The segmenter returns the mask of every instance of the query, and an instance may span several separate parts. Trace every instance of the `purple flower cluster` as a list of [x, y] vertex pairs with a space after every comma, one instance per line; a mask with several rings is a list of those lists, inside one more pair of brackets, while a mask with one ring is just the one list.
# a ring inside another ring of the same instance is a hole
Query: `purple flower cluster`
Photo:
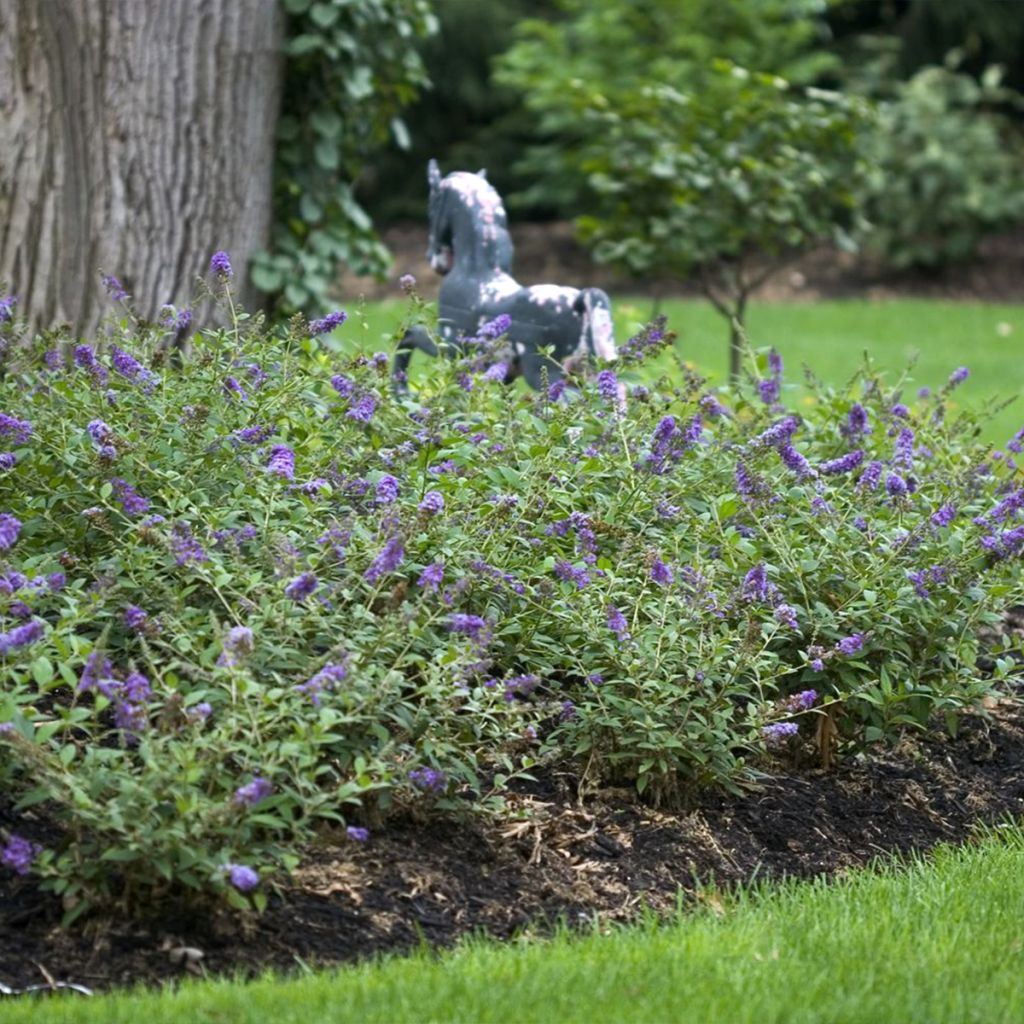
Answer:
[[149, 511], [150, 505], [149, 501], [137, 493], [131, 485], [121, 478], [113, 478], [111, 483], [126, 515], [133, 517], [143, 515]]
[[400, 489], [399, 484], [396, 478], [390, 474], [386, 474], [381, 477], [376, 486], [375, 491], [375, 500], [377, 504], [386, 505], [392, 504], [398, 499]]
[[857, 449], [837, 458], [820, 463], [816, 469], [823, 475], [838, 475], [850, 472], [857, 468], [864, 462], [865, 452], [861, 449]]
[[188, 307], [178, 311], [175, 306], [167, 304], [161, 308], [158, 324], [167, 330], [178, 331], [186, 329], [192, 323], [192, 311]]
[[0, 849], [0, 864], [22, 876], [27, 875], [40, 851], [39, 846], [17, 835], [12, 833]]
[[774, 605], [778, 595], [778, 587], [768, 579], [766, 566], [761, 562], [750, 569], [744, 578], [741, 590], [741, 594], [744, 600]]
[[799, 427], [799, 421], [797, 417], [790, 415], [770, 427], [752, 439], [750, 443], [753, 448], [759, 448], [776, 447], [788, 443]]
[[253, 426], [234, 431], [231, 437], [239, 442], [250, 445], [257, 445], [262, 443], [274, 434], [274, 427], [262, 425]]
[[855, 439], [869, 432], [870, 428], [867, 411], [860, 403], [854, 402], [847, 413], [847, 422], [843, 432], [851, 439]]
[[511, 677], [505, 680], [503, 697], [506, 703], [513, 703], [517, 697], [528, 697], [533, 694], [540, 683], [540, 677], [534, 674], [524, 674]]
[[247, 865], [237, 864], [227, 864], [224, 869], [232, 886], [240, 892], [245, 893], [250, 892], [259, 885], [259, 873]]
[[787, 442], [778, 446], [777, 450], [784, 465], [801, 480], [816, 477], [816, 472], [805, 456], [795, 448], [791, 442]]
[[408, 778], [410, 783], [415, 787], [425, 791], [439, 793], [444, 791], [447, 786], [447, 780], [444, 772], [430, 767], [423, 767], [409, 772]]
[[207, 555], [200, 543], [196, 540], [188, 523], [180, 521], [172, 524], [170, 541], [172, 553], [178, 566], [183, 566], [190, 562], [198, 563], [207, 561]]
[[315, 320], [309, 324], [309, 334], [311, 338], [330, 333], [347, 320], [347, 313], [341, 310], [337, 310], [320, 319]]
[[295, 686], [295, 690], [310, 697], [314, 706], [319, 706], [321, 702], [321, 695], [324, 690], [332, 690], [346, 678], [347, 672], [346, 664], [342, 663], [331, 663], [326, 665], [316, 673], [306, 682]]
[[17, 298], [13, 295], [8, 295], [0, 301], [0, 324], [10, 321], [13, 316], [13, 308], [17, 302]]
[[418, 579], [418, 586], [430, 593], [436, 593], [442, 584], [444, 575], [444, 561], [437, 561], [425, 567]]
[[640, 332], [629, 339], [623, 344], [620, 353], [620, 357], [624, 363], [640, 363], [655, 355], [673, 341], [675, 335], [666, 331], [667, 316], [660, 314], [642, 328]]
[[762, 731], [766, 746], [770, 749], [780, 749], [788, 745], [789, 739], [798, 734], [798, 724], [793, 722], [780, 722], [765, 726]]
[[611, 369], [606, 369], [599, 372], [597, 376], [597, 387], [598, 393], [602, 399], [608, 402], [617, 402], [619, 397], [619, 386], [616, 374]]
[[913, 454], [914, 432], [908, 427], [900, 429], [895, 445], [893, 462], [897, 465], [901, 465], [910, 470], [913, 466]]
[[951, 389], [955, 388], [965, 381], [969, 375], [969, 370], [966, 366], [962, 366], [953, 371], [948, 380], [947, 388]]
[[238, 787], [235, 791], [233, 797], [233, 802], [241, 807], [252, 808], [273, 793], [273, 786], [268, 780], [256, 775], [250, 782]]
[[370, 582], [375, 582], [382, 576], [395, 571], [400, 565], [404, 558], [404, 541], [401, 536], [396, 535], [389, 538], [366, 571], [363, 576]]
[[294, 480], [295, 468], [295, 453], [291, 448], [285, 445], [276, 445], [271, 448], [267, 471], [290, 481]]
[[370, 393], [363, 393], [350, 407], [346, 413], [346, 417], [360, 423], [368, 424], [371, 420], [376, 409], [376, 400]]
[[111, 345], [111, 360], [114, 368], [119, 374], [135, 383], [143, 384], [144, 393], [150, 394], [160, 382], [159, 376], [155, 374], [140, 363], [131, 355], [117, 346]]
[[796, 610], [787, 604], [781, 603], [775, 608], [774, 615], [777, 622], [781, 625], [791, 629], [798, 629], [799, 625]]
[[579, 590], [583, 589], [592, 581], [586, 567], [576, 567], [568, 560], [562, 559], [556, 561], [553, 572], [561, 580], [572, 584]]
[[761, 400], [767, 405], [771, 406], [776, 404], [780, 398], [783, 369], [783, 359], [773, 347], [769, 352], [768, 359], [769, 377], [758, 382], [758, 390]]
[[10, 549], [17, 540], [22, 524], [16, 517], [8, 513], [0, 513], [0, 551]]
[[130, 297], [122, 285], [118, 278], [112, 275], [104, 275], [101, 279], [103, 285], [106, 290], [111, 301], [116, 302], [125, 300]]
[[139, 606], [133, 605], [128, 605], [123, 614], [123, 619], [125, 627], [136, 634], [141, 634], [145, 632], [150, 620], [147, 612]]
[[73, 357], [74, 364], [78, 367], [87, 370], [96, 384], [105, 385], [109, 377], [108, 370], [97, 361], [93, 348], [86, 344], [81, 344], [75, 347]]
[[45, 630], [44, 624], [41, 620], [33, 619], [32, 621], [16, 626], [9, 631], [0, 633], [0, 656], [5, 656], [11, 651], [28, 645], [37, 641], [43, 637]]
[[931, 515], [931, 522], [938, 528], [943, 528], [949, 526], [958, 515], [956, 506], [951, 503], [947, 503], [942, 506]]
[[217, 664], [228, 667], [236, 667], [253, 652], [254, 644], [254, 635], [251, 628], [241, 625], [236, 625], [227, 632], [222, 644], [222, 652], [218, 658]]
[[512, 322], [511, 317], [507, 314], [499, 314], [499, 315], [492, 320], [484, 324], [478, 329], [477, 336], [482, 339], [493, 340], [498, 338], [503, 335], [510, 329]]
[[908, 573], [909, 580], [913, 583], [915, 591], [920, 598], [925, 599], [930, 597], [929, 585], [939, 585], [946, 581], [948, 574], [948, 569], [945, 565], [937, 564], [924, 569]]
[[33, 431], [31, 422], [0, 412], [0, 437], [11, 439], [12, 443], [19, 444], [27, 443], [31, 436]]
[[234, 275], [229, 256], [226, 251], [220, 250], [213, 254], [210, 261], [209, 270], [211, 274], [223, 280], [229, 279]]
[[674, 581], [674, 575], [671, 567], [656, 556], [652, 561], [650, 569], [650, 576], [653, 581], [660, 586], [670, 586]]
[[620, 643], [628, 641], [630, 638], [627, 621], [621, 610], [614, 605], [610, 604], [607, 607], [607, 625], [610, 631], [615, 634], [616, 638]]
[[297, 602], [301, 601], [312, 594], [319, 587], [319, 581], [313, 572], [305, 572], [296, 577], [285, 586], [284, 593], [290, 599]]
[[439, 491], [434, 490], [426, 492], [418, 506], [418, 510], [423, 513], [429, 515], [435, 515], [444, 510], [445, 504], [443, 496]]
[[850, 656], [856, 653], [862, 649], [864, 638], [862, 633], [855, 633], [838, 641], [835, 648], [838, 653], [845, 656]]

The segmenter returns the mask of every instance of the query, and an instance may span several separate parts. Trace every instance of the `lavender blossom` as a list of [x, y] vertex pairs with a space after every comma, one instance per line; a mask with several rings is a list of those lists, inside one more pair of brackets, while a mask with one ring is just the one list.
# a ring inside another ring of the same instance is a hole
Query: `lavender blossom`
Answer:
[[741, 590], [743, 598], [749, 601], [757, 601], [767, 604], [774, 604], [778, 591], [778, 587], [768, 579], [766, 565], [759, 563], [749, 570], [744, 579]]
[[416, 286], [417, 282], [415, 276], [409, 272], [400, 276], [398, 283], [403, 292], [407, 294], [412, 294]]
[[850, 472], [858, 467], [864, 462], [865, 452], [861, 449], [857, 449], [837, 458], [820, 463], [817, 468], [822, 475], [838, 475]]
[[228, 667], [236, 667], [253, 652], [254, 644], [254, 635], [251, 628], [241, 625], [236, 625], [227, 632], [222, 644], [222, 652], [218, 659], [216, 664]]
[[836, 647], [837, 652], [843, 655], [848, 656], [855, 654], [863, 648], [863, 634], [859, 633], [855, 633], [837, 642]]
[[599, 372], [597, 376], [597, 387], [600, 397], [606, 401], [613, 402], [617, 402], [619, 397], [619, 388], [617, 376], [611, 369], [606, 369]]
[[207, 561], [207, 555], [200, 543], [195, 539], [188, 523], [182, 522], [175, 522], [171, 528], [171, 549], [177, 565], [182, 566], [191, 561], [198, 563]]
[[795, 448], [789, 441], [777, 448], [780, 457], [785, 466], [797, 475], [801, 480], [816, 476], [815, 470], [811, 466], [806, 457]]
[[427, 591], [435, 594], [443, 581], [444, 571], [444, 561], [437, 561], [425, 567], [418, 580], [418, 586]]
[[211, 274], [225, 281], [233, 276], [233, 271], [228, 254], [224, 250], [219, 250], [213, 254], [210, 261], [209, 270]]
[[755, 448], [775, 447], [787, 443], [795, 433], [799, 426], [799, 420], [794, 416], [787, 416], [782, 420], [768, 428], [751, 440], [751, 446]]
[[22, 877], [27, 875], [40, 850], [38, 846], [22, 837], [12, 833], [0, 850], [0, 863]]
[[650, 573], [651, 579], [660, 586], [668, 586], [672, 584], [674, 580], [674, 575], [671, 568], [659, 558], [656, 557], [651, 564]]
[[962, 366], [953, 371], [948, 380], [948, 387], [951, 391], [965, 381], [969, 375], [969, 370], [967, 366]]
[[261, 802], [273, 792], [273, 785], [267, 780], [257, 775], [249, 782], [237, 788], [233, 796], [233, 803], [243, 807], [250, 808]]
[[410, 771], [408, 777], [411, 784], [417, 788], [427, 791], [442, 792], [447, 786], [447, 781], [444, 773], [430, 766]]
[[14, 468], [17, 463], [17, 456], [12, 452], [4, 452], [0, 454], [0, 471], [5, 472], [9, 471]]
[[898, 465], [902, 465], [908, 469], [911, 469], [913, 465], [913, 452], [914, 432], [908, 426], [900, 430], [895, 444], [894, 457], [894, 463]]
[[238, 864], [227, 864], [225, 868], [231, 885], [240, 892], [245, 893], [250, 892], [259, 885], [259, 877], [258, 872], [246, 865]]
[[149, 622], [149, 617], [147, 612], [139, 606], [133, 605], [128, 605], [123, 614], [123, 619], [125, 627], [133, 632], [140, 634], [144, 632]]
[[370, 422], [376, 409], [376, 399], [368, 393], [360, 396], [351, 406], [346, 413], [347, 418], [366, 424]]
[[452, 613], [449, 620], [448, 627], [453, 632], [467, 635], [473, 637], [477, 637], [490, 630], [490, 623], [485, 619], [479, 616], [463, 613]]
[[[369, 830], [363, 827], [355, 826], [346, 826], [346, 835], [351, 841], [363, 843], [369, 840], [370, 836]], [[405, 276], [411, 277], [410, 274]], [[415, 279], [412, 280], [415, 284]]]
[[138, 516], [143, 515], [149, 511], [150, 505], [149, 501], [137, 493], [131, 485], [121, 478], [114, 478], [111, 483], [126, 515], [131, 516]]
[[629, 640], [630, 636], [626, 619], [622, 612], [615, 605], [609, 604], [607, 608], [607, 626], [615, 635], [619, 642], [624, 642]]
[[23, 444], [28, 442], [33, 432], [33, 428], [31, 422], [0, 412], [0, 437], [11, 438], [14, 444]]
[[317, 577], [311, 572], [304, 572], [287, 584], [284, 591], [285, 595], [292, 600], [298, 602], [303, 600], [315, 591], [319, 585]]
[[420, 512], [430, 515], [438, 514], [444, 510], [445, 504], [443, 496], [439, 491], [433, 490], [426, 493], [418, 506]]
[[393, 503], [398, 499], [399, 493], [399, 484], [396, 477], [386, 474], [381, 477], [376, 486], [375, 493], [375, 499], [376, 503], [384, 505], [389, 505]]
[[781, 625], [791, 629], [798, 629], [799, 625], [795, 609], [788, 604], [782, 603], [775, 608], [774, 615], [777, 622]]
[[957, 516], [957, 511], [956, 506], [951, 503], [947, 503], [942, 506], [931, 515], [931, 522], [938, 528], [943, 528], [949, 526]]
[[883, 468], [883, 464], [876, 460], [868, 464], [858, 481], [858, 489], [869, 490], [875, 491], [879, 485]]
[[325, 317], [314, 321], [309, 324], [309, 333], [310, 337], [315, 337], [332, 332], [343, 323], [347, 320], [347, 313], [341, 310], [337, 310], [329, 314]]
[[859, 403], [853, 403], [848, 412], [847, 421], [845, 432], [850, 438], [855, 438], [869, 432], [870, 428], [869, 426], [867, 410]]
[[10, 549], [17, 540], [22, 524], [17, 518], [10, 514], [3, 512], [0, 516], [0, 551]]
[[500, 314], [492, 320], [482, 325], [477, 332], [479, 337], [490, 340], [496, 339], [504, 334], [510, 329], [512, 322], [511, 317], [507, 314]]
[[364, 574], [365, 578], [371, 582], [376, 582], [381, 576], [395, 571], [401, 563], [404, 557], [404, 542], [402, 537], [396, 535], [388, 539], [383, 547]]
[[889, 495], [894, 498], [899, 498], [905, 496], [908, 491], [907, 483], [900, 474], [890, 473], [886, 480], [886, 490]]
[[13, 295], [8, 295], [0, 301], [0, 324], [10, 321], [13, 316], [13, 307], [17, 302], [17, 298]]
[[314, 706], [321, 706], [321, 695], [324, 690], [332, 690], [347, 677], [347, 669], [344, 663], [332, 663], [326, 665], [316, 673], [306, 682], [295, 686], [295, 690], [310, 697]]
[[269, 472], [290, 481], [294, 479], [295, 467], [295, 452], [286, 445], [276, 445], [271, 448], [270, 457], [267, 468]]
[[27, 623], [17, 626], [6, 632], [0, 633], [0, 656], [6, 656], [10, 651], [36, 642], [42, 638], [45, 632], [44, 624], [41, 620], [35, 619]]
[[793, 722], [781, 722], [765, 726], [762, 730], [766, 745], [770, 749], [779, 749], [786, 746], [789, 739], [798, 734], [798, 724]]
[[564, 394], [567, 388], [567, 382], [564, 378], [560, 378], [549, 385], [547, 393], [547, 397], [550, 402], [557, 402]]
[[105, 275], [101, 279], [103, 285], [106, 290], [111, 301], [116, 302], [125, 300], [130, 297], [122, 285], [118, 278], [112, 275]]
[[554, 569], [555, 574], [561, 581], [572, 583], [577, 589], [582, 590], [591, 582], [590, 576], [586, 568], [578, 568], [572, 565], [572, 563], [564, 559], [556, 562]]

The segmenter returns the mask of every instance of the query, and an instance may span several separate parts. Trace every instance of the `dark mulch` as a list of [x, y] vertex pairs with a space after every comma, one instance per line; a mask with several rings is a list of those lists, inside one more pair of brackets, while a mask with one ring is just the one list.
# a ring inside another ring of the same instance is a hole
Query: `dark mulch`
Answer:
[[[658, 810], [638, 802], [630, 790], [606, 789], [579, 799], [575, 778], [553, 771], [512, 799], [530, 818], [502, 823], [397, 821], [376, 832], [365, 846], [328, 834], [308, 850], [291, 884], [260, 919], [167, 920], [147, 927], [103, 920], [61, 932], [59, 903], [6, 871], [0, 879], [0, 983], [18, 987], [54, 978], [96, 988], [171, 981], [186, 974], [184, 946], [203, 952], [192, 973], [245, 972], [350, 961], [376, 952], [406, 950], [425, 940], [443, 947], [476, 930], [502, 939], [524, 931], [540, 933], [555, 920], [627, 920], [645, 907], [671, 913], [682, 891], [693, 896], [696, 879], [728, 884], [752, 879], [836, 875], [880, 857], [926, 850], [938, 843], [963, 841], [977, 824], [1024, 814], [1024, 704], [1010, 699], [991, 703], [988, 717], [969, 717], [955, 739], [936, 734], [840, 761], [835, 770], [774, 768], [757, 790], [741, 798], [710, 794], [688, 813]], [[0, 825], [11, 825], [10, 810], [0, 803]]]

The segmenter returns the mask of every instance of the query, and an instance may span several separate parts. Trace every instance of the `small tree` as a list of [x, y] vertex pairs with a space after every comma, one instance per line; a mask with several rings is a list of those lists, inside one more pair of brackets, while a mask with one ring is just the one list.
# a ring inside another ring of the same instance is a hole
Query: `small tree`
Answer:
[[599, 103], [581, 87], [575, 97], [586, 135], [578, 162], [595, 199], [594, 212], [578, 219], [578, 230], [600, 261], [618, 264], [637, 274], [669, 271], [684, 275], [696, 272], [707, 297], [730, 324], [730, 378], [738, 377], [746, 310], [751, 293], [783, 265], [812, 244], [827, 240], [847, 248], [853, 245], [850, 232], [859, 224], [856, 187], [862, 173], [856, 145], [857, 129], [869, 109], [863, 102], [815, 89], [795, 90], [782, 77], [750, 72], [724, 61], [716, 61], [701, 93], [687, 96], [666, 85], [648, 85]]

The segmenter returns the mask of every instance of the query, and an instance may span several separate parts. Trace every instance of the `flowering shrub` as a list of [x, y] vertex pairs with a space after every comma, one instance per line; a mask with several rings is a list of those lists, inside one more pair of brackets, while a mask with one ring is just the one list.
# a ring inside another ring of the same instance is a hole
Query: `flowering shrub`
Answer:
[[[390, 395], [386, 354], [334, 360], [299, 321], [273, 335], [240, 313], [224, 331], [200, 331], [184, 373], [163, 363], [160, 326], [124, 318], [93, 344], [12, 339], [0, 395], [0, 660], [0, 784], [26, 807], [39, 805], [65, 838], [43, 850], [23, 834], [0, 835], [5, 868], [35, 873], [64, 898], [70, 917], [99, 904], [149, 905], [184, 892], [222, 894], [236, 906], [262, 906], [276, 869], [294, 866], [299, 842], [320, 824], [340, 841], [371, 842], [373, 825], [395, 808], [498, 808], [506, 781], [543, 760], [573, 760], [585, 779], [631, 783], [654, 799], [678, 799], [702, 785], [742, 786], [754, 760], [802, 743], [865, 743], [944, 712], [951, 722], [988, 689], [974, 671], [979, 632], [1017, 588], [1024, 540], [1024, 487], [1014, 461], [1024, 432], [999, 457], [976, 444], [973, 416], [948, 417], [948, 394], [962, 375], [914, 402], [869, 372], [842, 392], [820, 385], [800, 415], [785, 413], [782, 360], [770, 356], [766, 381], [712, 396], [698, 377], [637, 383], [623, 406], [615, 370], [528, 395], [490, 379], [503, 342], [484, 329], [464, 360], [434, 362], [411, 400]], [[637, 343], [625, 372], [639, 378], [644, 346]], [[230, 275], [220, 266], [218, 285], [230, 303]]]

